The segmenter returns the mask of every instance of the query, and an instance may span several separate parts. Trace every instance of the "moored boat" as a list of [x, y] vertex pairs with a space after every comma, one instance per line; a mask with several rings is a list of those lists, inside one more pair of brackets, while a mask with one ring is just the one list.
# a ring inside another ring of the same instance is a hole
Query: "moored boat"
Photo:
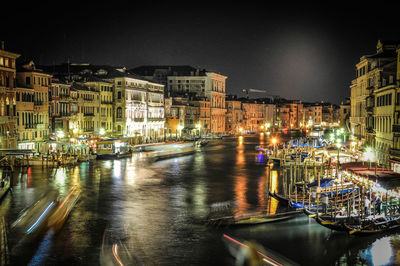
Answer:
[[55, 232], [58, 232], [61, 228], [68, 217], [71, 211], [80, 197], [80, 190], [75, 187], [70, 191], [70, 192], [64, 199], [57, 207], [55, 211], [49, 218], [48, 223], [48, 227], [52, 227]]
[[245, 215], [237, 217], [235, 216], [230, 216], [218, 218], [209, 219], [207, 222], [208, 225], [227, 226], [248, 226], [261, 224], [277, 222], [286, 220], [294, 218], [300, 215], [302, 215], [302, 211], [296, 210], [298, 211], [291, 211], [274, 214], [270, 215], [266, 214], [262, 215]]

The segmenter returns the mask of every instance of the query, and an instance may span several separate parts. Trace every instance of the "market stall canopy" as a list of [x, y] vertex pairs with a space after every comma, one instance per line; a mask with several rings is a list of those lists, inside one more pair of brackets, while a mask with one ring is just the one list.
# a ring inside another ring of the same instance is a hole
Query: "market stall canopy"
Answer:
[[371, 163], [371, 164], [370, 168], [368, 162], [348, 162], [350, 163], [345, 163], [341, 164], [341, 168], [354, 174], [355, 175], [373, 180], [374, 182], [375, 180], [382, 181], [386, 181], [398, 179], [400, 180], [400, 174], [390, 169], [385, 168], [375, 165], [375, 163]]

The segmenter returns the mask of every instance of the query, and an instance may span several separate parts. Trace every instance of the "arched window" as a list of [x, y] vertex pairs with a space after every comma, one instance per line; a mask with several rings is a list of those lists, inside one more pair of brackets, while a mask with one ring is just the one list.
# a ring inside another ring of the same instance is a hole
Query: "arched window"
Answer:
[[123, 108], [119, 107], [117, 109], [117, 118], [122, 118], [122, 109]]

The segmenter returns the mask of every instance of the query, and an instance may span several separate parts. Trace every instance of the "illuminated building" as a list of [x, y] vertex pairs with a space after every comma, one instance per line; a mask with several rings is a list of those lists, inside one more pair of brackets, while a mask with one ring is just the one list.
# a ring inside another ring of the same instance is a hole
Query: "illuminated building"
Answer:
[[100, 100], [98, 88], [94, 87], [89, 87], [81, 83], [76, 82], [72, 84], [72, 88], [77, 92], [78, 111], [77, 116], [77, 131], [75, 131], [79, 136], [92, 137], [97, 135], [100, 128], [99, 121], [99, 108]]
[[321, 125], [322, 121], [322, 106], [318, 104], [314, 103], [310, 104], [304, 104], [303, 111], [304, 116], [304, 120], [303, 121], [305, 125], [313, 126], [314, 125]]
[[16, 84], [15, 80], [16, 76], [16, 60], [19, 56], [18, 54], [12, 53], [4, 50], [3, 43], [0, 52], [0, 148], [16, 148], [17, 142], [17, 136], [15, 131], [16, 114], [16, 102], [15, 98], [16, 94], [15, 87], [16, 89]]
[[46, 147], [44, 141], [49, 138], [49, 115], [50, 107], [49, 102], [52, 79], [52, 75], [45, 73], [42, 69], [37, 69], [33, 60], [20, 65], [17, 72], [17, 83], [19, 87], [33, 89], [34, 93], [34, 99], [33, 122], [34, 128], [32, 128], [32, 141], [35, 142], [35, 149], [40, 152], [46, 152]]
[[348, 128], [350, 128], [349, 125], [350, 111], [351, 107], [350, 102], [350, 98], [345, 98], [347, 99], [343, 102], [341, 102], [339, 109], [339, 118], [340, 126]]
[[164, 86], [159, 84], [143, 80], [138, 77], [135, 78], [122, 76], [113, 78], [115, 87], [114, 98], [114, 118], [115, 116], [114, 130], [115, 134], [127, 137], [142, 137], [151, 140], [163, 139], [164, 135]]
[[51, 96], [50, 109], [51, 125], [52, 133], [54, 134], [57, 132], [62, 131], [67, 134], [69, 130], [69, 124], [71, 120], [70, 114], [70, 99], [71, 101], [70, 93], [70, 89], [71, 85], [65, 83], [53, 78], [51, 86]]
[[241, 99], [242, 104], [243, 116], [243, 127], [246, 132], [251, 133], [257, 133], [261, 131], [259, 130], [263, 130], [265, 118], [264, 117], [265, 110], [264, 109], [265, 107], [263, 103], [256, 100], [245, 99]]
[[35, 125], [34, 124], [34, 89], [28, 88], [16, 87], [16, 108], [17, 112], [16, 125], [18, 141], [18, 149], [35, 149], [35, 143], [33, 142]]
[[164, 84], [166, 92], [165, 95], [169, 97], [203, 98], [207, 98], [210, 102], [211, 113], [210, 132], [215, 133], [221, 133], [225, 132], [225, 115], [226, 111], [225, 106], [226, 84], [226, 76], [214, 72], [210, 72], [203, 69], [196, 68], [189, 66], [141, 66], [131, 70], [131, 72], [142, 76], [147, 79]]
[[100, 93], [98, 94], [99, 99], [97, 108], [98, 112], [95, 113], [95, 121], [97, 130], [96, 131], [96, 135], [101, 135], [99, 131], [103, 128], [104, 132], [101, 132], [107, 135], [111, 135], [113, 131], [113, 83], [111, 82], [95, 78], [92, 77], [83, 84], [89, 87]]
[[225, 103], [227, 112], [226, 113], [226, 133], [231, 134], [236, 134], [240, 133], [240, 128], [244, 128], [243, 122], [244, 116], [242, 108], [242, 102], [235, 97], [231, 96], [227, 96]]
[[281, 127], [286, 128], [295, 129], [300, 127], [300, 123], [304, 122], [303, 121], [303, 104], [302, 102], [297, 100], [292, 100], [294, 101], [288, 101], [284, 103], [280, 103], [277, 107], [277, 111], [278, 123], [279, 123]]

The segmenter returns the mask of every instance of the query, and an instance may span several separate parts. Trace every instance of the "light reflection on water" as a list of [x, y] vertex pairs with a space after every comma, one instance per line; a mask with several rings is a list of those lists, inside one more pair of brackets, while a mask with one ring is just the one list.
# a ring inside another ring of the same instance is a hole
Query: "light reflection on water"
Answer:
[[[106, 160], [84, 163], [71, 168], [47, 170], [40, 167], [30, 168], [26, 171], [14, 174], [14, 194], [7, 195], [0, 206], [0, 212], [9, 223], [14, 221], [20, 211], [35, 201], [44, 190], [50, 187], [57, 188], [63, 196], [75, 185], [82, 190], [81, 198], [60, 232], [47, 238], [39, 239], [29, 248], [22, 248], [17, 254], [19, 264], [28, 264], [36, 256], [42, 264], [98, 265], [103, 233], [107, 228], [115, 241], [120, 241], [145, 262], [158, 265], [228, 265], [232, 262], [221, 240], [222, 233], [229, 233], [247, 240], [253, 239], [264, 246], [279, 252], [300, 264], [314, 265], [342, 263], [347, 264], [380, 263], [397, 261], [397, 254], [399, 238], [397, 234], [378, 241], [376, 237], [370, 238], [355, 238], [339, 233], [333, 233], [304, 216], [283, 222], [238, 229], [218, 229], [204, 227], [202, 223], [207, 215], [211, 204], [218, 202], [233, 201], [237, 203], [234, 211], [240, 214], [253, 211], [267, 211], [271, 214], [284, 210], [275, 199], [267, 197], [268, 189], [275, 191], [282, 189], [282, 174], [276, 169], [271, 170], [258, 160], [255, 146], [267, 143], [268, 138], [244, 137], [211, 142], [202, 151], [192, 155], [164, 160], [152, 163], [138, 153], [131, 158], [119, 160]], [[11, 249], [16, 242], [18, 235], [9, 235]], [[392, 246], [392, 259], [389, 261], [389, 246]], [[382, 246], [387, 254], [382, 257]], [[48, 247], [40, 251], [40, 245]]]

